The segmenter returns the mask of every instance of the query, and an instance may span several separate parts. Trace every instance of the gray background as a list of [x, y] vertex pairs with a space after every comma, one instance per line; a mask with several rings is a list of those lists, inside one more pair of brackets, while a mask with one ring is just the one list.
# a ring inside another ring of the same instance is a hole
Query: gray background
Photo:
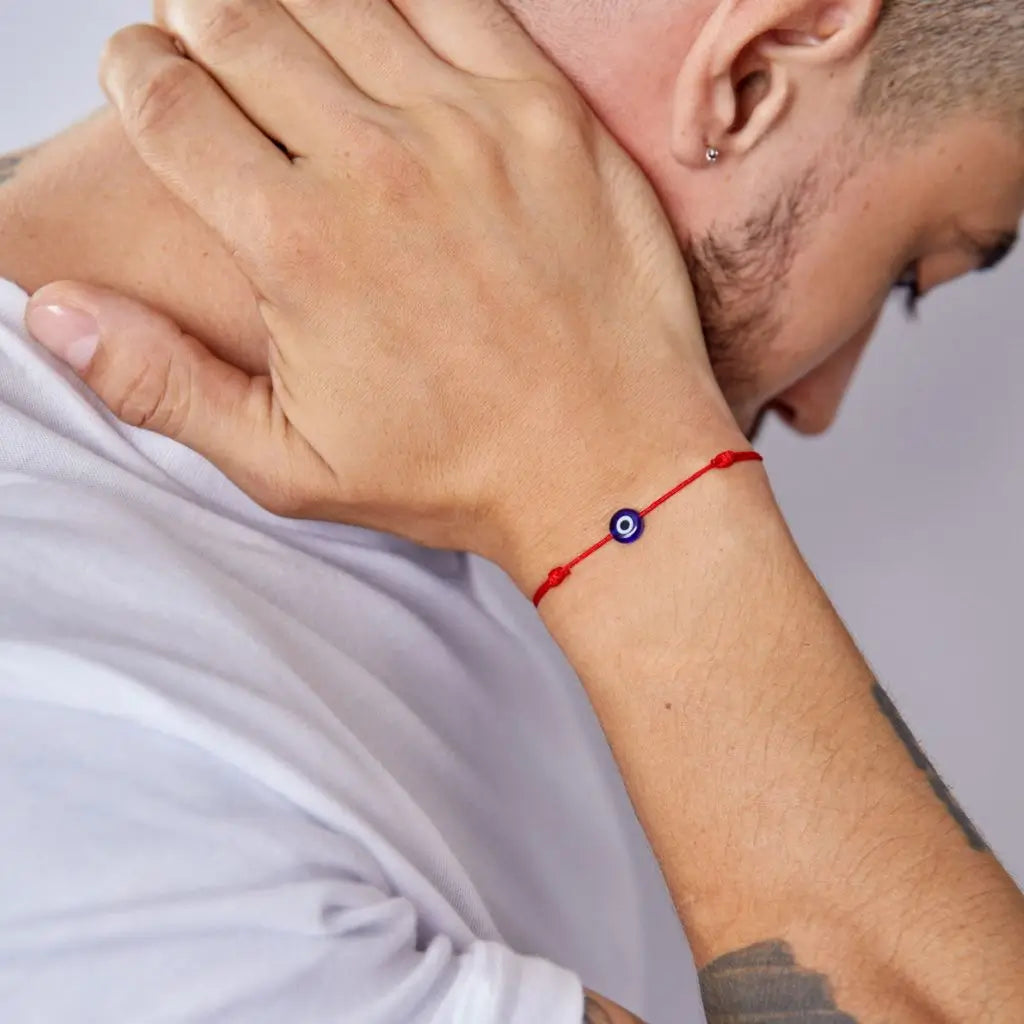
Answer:
[[[821, 441], [800, 440], [773, 424], [763, 444], [780, 495], [800, 544], [872, 663], [973, 818], [1016, 878], [1024, 882], [1024, 692], [1020, 671], [1024, 503], [1024, 405], [1020, 401], [1024, 364], [1024, 305], [1020, 300], [1024, 254], [1018, 254], [1010, 266], [994, 275], [950, 287], [926, 302], [921, 322], [910, 326], [894, 308], [875, 340], [837, 427]], [[0, 153], [52, 134], [102, 102], [94, 70], [105, 38], [119, 26], [148, 17], [147, 0], [0, 0]]]

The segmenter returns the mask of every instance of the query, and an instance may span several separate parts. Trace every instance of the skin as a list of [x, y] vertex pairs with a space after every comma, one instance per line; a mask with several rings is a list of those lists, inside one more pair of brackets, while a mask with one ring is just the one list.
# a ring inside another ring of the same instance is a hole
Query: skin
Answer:
[[[681, 453], [744, 447], [735, 423], [713, 388], [673, 237], [648, 192], [572, 103], [538, 91], [536, 53], [482, 0], [403, 0], [402, 6], [471, 78], [452, 82], [435, 54], [394, 24], [382, 41], [389, 4], [295, 8], [349, 77], [320, 79], [320, 103], [268, 86], [265, 39], [290, 37], [297, 67], [317, 64], [293, 26], [266, 12], [225, 50], [201, 20], [185, 36], [258, 123], [302, 158], [288, 162], [158, 31], [125, 32], [112, 49], [106, 77], [134, 144], [163, 183], [216, 225], [260, 295], [275, 358], [273, 386], [216, 360], [172, 322], [120, 296], [77, 285], [54, 285], [35, 298], [29, 318], [55, 303], [92, 312], [100, 344], [86, 360], [64, 352], [100, 397], [129, 420], [194, 445], [258, 500], [400, 531], [422, 542], [462, 541], [499, 562], [527, 595], [554, 561], [577, 548], [595, 509], [622, 507], [643, 479], [676, 479]], [[571, 584], [546, 596], [540, 613], [586, 688], [694, 949], [711, 1024], [1010, 1021], [1024, 1013], [1024, 902], [881, 690], [793, 544], [757, 461], [735, 466], [727, 453], [686, 497], [658, 509], [651, 537], [627, 551], [615, 544], [575, 567]], [[625, 1011], [590, 993], [583, 1012], [589, 1024], [633, 1021]], [[635, 420], [638, 397], [665, 429], [642, 436], [622, 427]], [[377, 396], [359, 383], [383, 377], [392, 383], [389, 417], [373, 413]], [[244, 168], [252, 190], [218, 193], [236, 168]], [[548, 496], [541, 506], [521, 504], [525, 480]], [[436, 290], [436, 253], [444, 252], [445, 291]], [[376, 302], [381, 279], [395, 281], [384, 309]], [[381, 444], [397, 470], [380, 476]], [[525, 443], [524, 431], [557, 440], [541, 446]], [[588, 460], [571, 458], [573, 443], [586, 446]], [[404, 74], [387, 59], [402, 47]], [[627, 342], [643, 357], [621, 359]], [[496, 78], [484, 52], [504, 70]]]
[[[710, 239], [742, 252], [753, 248], [746, 222], [762, 219], [781, 195], [801, 195], [807, 216], [757, 251], [756, 265], [738, 287], [729, 275], [715, 275], [724, 314], [702, 302], [702, 318], [718, 380], [743, 429], [749, 430], [764, 407], [771, 405], [802, 433], [821, 433], [832, 423], [895, 281], [916, 279], [922, 294], [980, 267], [1014, 235], [1024, 207], [1024, 151], [1018, 129], [957, 110], [910, 146], [872, 145], [874, 127], [849, 116], [868, 70], [871, 28], [878, 4], [856, 0], [835, 5], [762, 4], [750, 15], [748, 5], [673, 3], [615, 4], [592, 36], [570, 37], [564, 24], [556, 26], [555, 56], [655, 184], [685, 249], [692, 254]], [[704, 143], [712, 141], [723, 153], [713, 170], [704, 161]], [[783, 102], [784, 110], [766, 123], [758, 124], [759, 110]], [[770, 36], [782, 29], [795, 34], [787, 47]], [[726, 75], [749, 83], [732, 91], [721, 82]], [[707, 98], [710, 91], [726, 96], [724, 112]], [[643, 74], [636, 75], [637, 53], [643, 53]]]
[[[643, 4], [605, 4], [588, 15], [575, 5], [524, 3], [520, 13], [528, 28], [576, 83], [605, 123], [646, 170], [665, 206], [695, 275], [710, 353], [719, 383], [743, 431], [751, 432], [762, 411], [771, 406], [798, 430], [816, 434], [830, 426], [895, 281], [911, 278], [926, 292], [987, 262], [985, 254], [1015, 229], [1024, 208], [1024, 151], [1016, 134], [971, 112], [953, 113], [914, 146], [871, 148], [870, 129], [849, 114], [867, 71], [874, 0], [803, 4], [788, 0], [754, 6], [697, 0], [683, 5], [653, 0]], [[0, 273], [31, 291], [54, 279], [76, 279], [115, 288], [157, 306], [233, 362], [249, 370], [263, 369], [263, 329], [249, 288], [209, 229], [157, 185], [125, 142], [117, 120], [107, 113], [57, 139], [19, 166], [0, 191], [0, 233], [5, 238]], [[746, 224], [763, 219], [781, 198], [799, 195], [804, 211], [799, 223], [782, 222], [766, 245], [754, 246]], [[709, 243], [751, 255], [743, 274], [725, 273], [700, 261]], [[710, 140], [722, 151], [718, 165], [708, 167], [704, 150]]]
[[[724, 590], [693, 611], [677, 587], [675, 565], [660, 557], [616, 587], [595, 575], [593, 588], [632, 610], [627, 618], [597, 605], [582, 616], [567, 615], [563, 604], [548, 612], [550, 627], [579, 670], [614, 750], [699, 956], [706, 1002], [712, 1023], [762, 1020], [768, 976], [790, 1019], [844, 1024], [894, 1014], [901, 1020], [961, 1019], [978, 1008], [961, 977], [950, 982], [945, 961], [956, 962], [995, 1007], [991, 1020], [1021, 1004], [1012, 959], [1021, 937], [1020, 898], [964, 822], [891, 706], [866, 684], [865, 668], [781, 529], [761, 533], [710, 493], [698, 519], [665, 520], [670, 550], [686, 553], [685, 565]], [[963, 258], [962, 233], [1006, 231], [980, 226], [1021, 205], [1018, 174], [955, 191], [970, 140], [991, 158], [1002, 135], [995, 126], [968, 138], [968, 122], [957, 120], [938, 149], [915, 148], [924, 165], [900, 164], [915, 189], [926, 166], [939, 184], [923, 191], [946, 204], [941, 254], [949, 261]], [[846, 209], [848, 233], [853, 208], [870, 226], [940, 244], [919, 218], [935, 218], [937, 206], [906, 202], [905, 216], [871, 212], [880, 195], [864, 172], [872, 158], [826, 167], [806, 195], [810, 211], [792, 233]], [[790, 291], [807, 260], [803, 245], [789, 260], [764, 260], [761, 294], [749, 287], [743, 299], [761, 310], [770, 285], [773, 297], [766, 319], [778, 321], [757, 348], [778, 344], [772, 374], [797, 361], [799, 321], [767, 267], [783, 264]], [[670, 715], [689, 700], [717, 722], [734, 720], [727, 735], [759, 737], [790, 728], [789, 741], [740, 763], [717, 763], [698, 715]], [[768, 371], [731, 350], [715, 360], [740, 425], [748, 426], [773, 390], [762, 384]], [[891, 246], [865, 229], [850, 276], [829, 300], [838, 311], [829, 326], [852, 320]], [[761, 827], [792, 853], [795, 864], [766, 870], [755, 844], [736, 858], [737, 827], [757, 807]], [[706, 546], [688, 550], [700, 522], [728, 523], [744, 541], [735, 560], [716, 561]], [[743, 636], [774, 638], [767, 663], [759, 647], [696, 645], [723, 632], [714, 610], [728, 607], [747, 617], [729, 624]], [[730, 779], [715, 809], [681, 798], [695, 772], [730, 769]], [[843, 779], [876, 778], [875, 803], [865, 814], [857, 786], [830, 790], [825, 808], [812, 782], [835, 762]], [[900, 960], [910, 915], [916, 931], [953, 952], [939, 965]], [[800, 818], [808, 808], [839, 814], [840, 829], [856, 820], [860, 837], [855, 844], [833, 845], [834, 836]], [[755, 132], [733, 146], [723, 137], [722, 154], [736, 158], [733, 187], [744, 177], [743, 162], [769, 136]], [[958, 925], [967, 908], [988, 934], [1002, 937], [983, 957]], [[923, 839], [868, 870], [876, 842], [897, 841], [904, 828]], [[593, 994], [583, 1013], [591, 1024], [634, 1019]], [[892, 917], [880, 912], [868, 935], [856, 933], [866, 893], [889, 905]], [[709, 662], [730, 678], [731, 687], [683, 688]], [[864, 325], [830, 353], [848, 368], [867, 339]], [[762, 180], [746, 165], [750, 213], [735, 218], [742, 223], [774, 200], [753, 187]], [[696, 171], [700, 148], [674, 136], [671, 150], [678, 166]], [[740, 506], [770, 521], [770, 497], [758, 484]], [[821, 751], [798, 741], [806, 728], [835, 738], [837, 747]], [[751, 569], [768, 550], [778, 559], [770, 587]], [[793, 620], [818, 639], [819, 653], [809, 658], [805, 639], [786, 632]], [[508, 565], [525, 587], [538, 576], [541, 564]], [[964, 848], [988, 858], [973, 871], [965, 870]], [[923, 275], [937, 257], [930, 247], [915, 259]], [[748, 342], [712, 322], [713, 331], [733, 345]], [[691, 865], [723, 864], [711, 882]], [[961, 849], [951, 844], [950, 818], [968, 842]], [[765, 709], [763, 693], [785, 694], [781, 704]], [[930, 849], [926, 879], [919, 877], [921, 848]], [[966, 228], [968, 196], [980, 223]], [[945, 168], [938, 157], [956, 148], [956, 161]], [[756, 106], [747, 99], [746, 123], [755, 123]], [[680, 240], [698, 250], [696, 228]], [[878, 709], [893, 728], [882, 738]], [[694, 836], [692, 851], [679, 845], [682, 834]], [[634, 698], [621, 702], [623, 675]], [[705, 754], [691, 764], [679, 750]], [[241, 328], [236, 336], [246, 347], [250, 331]], [[766, 784], [779, 799], [763, 801]], [[611, 572], [610, 559], [595, 572]], [[755, 98], [767, 104], [771, 89]], [[778, 182], [784, 195], [792, 180]], [[822, 43], [838, 33], [822, 31]], [[955, 913], [931, 913], [946, 905]]]

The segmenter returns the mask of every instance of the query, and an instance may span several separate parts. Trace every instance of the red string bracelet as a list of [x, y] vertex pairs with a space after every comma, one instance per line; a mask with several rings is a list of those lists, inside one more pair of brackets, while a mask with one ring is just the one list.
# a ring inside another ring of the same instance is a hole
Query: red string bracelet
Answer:
[[574, 568], [613, 540], [625, 544], [632, 543], [639, 539], [644, 530], [644, 519], [653, 511], [706, 474], [716, 469], [725, 470], [740, 462], [763, 461], [763, 457], [755, 451], [745, 451], [739, 452], [728, 450], [717, 455], [706, 465], [642, 510], [621, 509], [612, 516], [609, 534], [566, 564], [553, 568], [533, 597], [533, 602], [536, 607], [548, 592], [564, 583]]

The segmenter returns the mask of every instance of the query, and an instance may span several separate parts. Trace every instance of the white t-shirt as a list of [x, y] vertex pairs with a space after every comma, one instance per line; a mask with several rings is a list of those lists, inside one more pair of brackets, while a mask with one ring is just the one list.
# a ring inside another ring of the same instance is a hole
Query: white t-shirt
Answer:
[[23, 292], [0, 281], [0, 1020], [14, 1024], [581, 1024], [583, 984], [625, 1004], [655, 1024], [701, 1019], [690, 957], [667, 893], [584, 692], [530, 605], [494, 566], [466, 555], [433, 552], [358, 528], [284, 521], [261, 511], [192, 451], [116, 422], [74, 376], [25, 337]]

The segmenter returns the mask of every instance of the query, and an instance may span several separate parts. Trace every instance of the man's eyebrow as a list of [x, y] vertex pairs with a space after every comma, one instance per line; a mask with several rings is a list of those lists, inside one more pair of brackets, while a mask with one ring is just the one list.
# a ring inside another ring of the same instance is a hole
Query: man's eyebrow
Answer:
[[1018, 241], [1018, 231], [1008, 231], [997, 235], [995, 241], [983, 243], [976, 239], [971, 240], [973, 246], [977, 249], [979, 256], [979, 270], [984, 271], [993, 269], [1005, 261], [1014, 249]]

